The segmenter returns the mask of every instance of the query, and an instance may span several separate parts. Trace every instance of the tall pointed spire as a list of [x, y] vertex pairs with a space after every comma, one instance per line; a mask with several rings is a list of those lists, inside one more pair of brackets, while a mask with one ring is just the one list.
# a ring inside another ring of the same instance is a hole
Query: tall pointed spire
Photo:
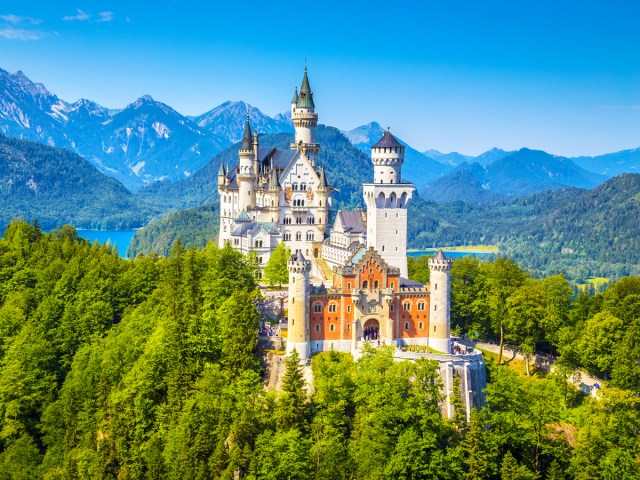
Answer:
[[247, 113], [247, 118], [245, 127], [245, 131], [243, 137], [242, 143], [241, 150], [252, 150], [252, 134], [250, 124], [250, 118], [248, 114]]
[[282, 188], [281, 187], [278, 177], [277, 173], [277, 169], [273, 165], [273, 163], [272, 163], [270, 175], [269, 186], [268, 186], [270, 190], [274, 190]]
[[299, 97], [298, 92], [297, 85], [295, 88], [294, 95], [291, 102], [292, 104], [296, 104], [298, 100]]
[[320, 174], [320, 178], [319, 189], [326, 190], [328, 187], [328, 183], [326, 179], [325, 169], [324, 168], [324, 164], [321, 168]]
[[313, 97], [313, 93], [311, 90], [308, 78], [306, 65], [305, 67], [304, 74], [302, 84], [300, 90], [300, 94], [296, 106], [299, 108], [315, 108]]

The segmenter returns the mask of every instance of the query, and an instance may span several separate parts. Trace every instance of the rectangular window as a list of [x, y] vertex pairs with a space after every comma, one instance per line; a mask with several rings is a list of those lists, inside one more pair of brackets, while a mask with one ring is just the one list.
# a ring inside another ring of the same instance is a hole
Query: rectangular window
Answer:
[[335, 324], [331, 323], [333, 324], [330, 324], [330, 331], [333, 332], [335, 331]]
[[349, 281], [347, 284], [347, 289], [350, 290], [351, 290], [351, 284]]
[[350, 313], [351, 311], [351, 306], [349, 306], [351, 305], [347, 306], [347, 312]]
[[424, 325], [423, 326], [423, 322], [419, 322], [419, 329], [422, 330]]
[[318, 324], [315, 325], [315, 330], [316, 332], [320, 332], [320, 325]]
[[394, 311], [394, 306], [392, 303], [390, 306], [390, 311]]

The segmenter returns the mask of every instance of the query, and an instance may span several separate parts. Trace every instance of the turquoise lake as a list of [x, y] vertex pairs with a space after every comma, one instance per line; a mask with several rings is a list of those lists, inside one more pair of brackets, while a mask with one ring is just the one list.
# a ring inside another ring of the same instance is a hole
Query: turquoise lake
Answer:
[[79, 236], [88, 240], [91, 242], [98, 241], [98, 243], [103, 244], [109, 242], [113, 245], [117, 246], [120, 256], [126, 259], [126, 253], [129, 245], [136, 231], [137, 230], [100, 230], [78, 229], [77, 232]]

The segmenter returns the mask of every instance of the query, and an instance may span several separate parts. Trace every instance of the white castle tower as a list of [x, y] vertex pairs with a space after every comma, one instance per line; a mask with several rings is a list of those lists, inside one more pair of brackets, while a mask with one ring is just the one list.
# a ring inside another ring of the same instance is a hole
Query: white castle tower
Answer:
[[247, 115], [247, 119], [241, 147], [239, 151], [239, 162], [237, 178], [238, 182], [238, 207], [240, 211], [244, 211], [248, 213], [250, 218], [252, 218], [250, 211], [255, 205], [255, 188], [256, 172], [254, 170], [254, 161], [255, 155], [253, 141], [249, 119], [249, 115]]
[[429, 259], [430, 279], [430, 285], [431, 289], [430, 293], [429, 318], [429, 346], [435, 350], [445, 353], [450, 353], [450, 272], [452, 264], [452, 260], [446, 258], [442, 250], [439, 250], [435, 258]]
[[382, 138], [371, 148], [371, 156], [374, 167], [374, 183], [363, 185], [364, 198], [367, 209], [367, 247], [371, 246], [391, 265], [399, 268], [402, 277], [407, 278], [408, 274], [406, 255], [407, 223], [407, 206], [415, 189], [412, 183], [402, 183], [401, 170], [404, 159], [404, 148], [389, 131], [385, 131]]
[[291, 148], [297, 148], [308, 157], [313, 165], [315, 165], [315, 157], [319, 151], [320, 145], [316, 143], [315, 134], [315, 130], [318, 120], [318, 115], [315, 111], [315, 105], [313, 99], [313, 93], [311, 90], [307, 74], [307, 68], [305, 67], [303, 79], [299, 95], [296, 88], [291, 105], [291, 110], [292, 120], [295, 130], [295, 143], [291, 144]]
[[289, 356], [294, 349], [296, 349], [301, 359], [308, 359], [311, 354], [310, 347], [309, 308], [308, 302], [309, 296], [309, 273], [311, 269], [311, 262], [305, 258], [300, 250], [297, 250], [290, 258], [288, 262], [289, 279], [288, 294], [288, 327], [286, 353]]

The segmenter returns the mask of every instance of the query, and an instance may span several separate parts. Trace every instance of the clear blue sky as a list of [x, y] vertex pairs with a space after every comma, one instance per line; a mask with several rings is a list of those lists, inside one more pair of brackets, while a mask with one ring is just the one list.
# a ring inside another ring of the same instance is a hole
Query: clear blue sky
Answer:
[[0, 3], [0, 67], [11, 72], [20, 70], [69, 102], [85, 97], [111, 108], [120, 108], [146, 93], [187, 115], [201, 114], [226, 100], [244, 100], [271, 115], [287, 110], [294, 87], [299, 84], [306, 57], [320, 121], [346, 130], [376, 120], [416, 148], [476, 154], [495, 146], [507, 149], [538, 148], [562, 155], [598, 154], [640, 146], [640, 0], [565, 1], [561, 0], [450, 1], [284, 2], [224, 1], [80, 1], [6, 0]]

